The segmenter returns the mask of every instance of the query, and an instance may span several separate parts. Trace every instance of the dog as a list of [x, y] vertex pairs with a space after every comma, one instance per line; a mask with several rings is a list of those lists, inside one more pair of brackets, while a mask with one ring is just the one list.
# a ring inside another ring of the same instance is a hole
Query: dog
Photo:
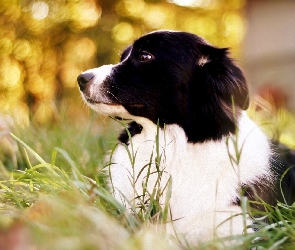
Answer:
[[131, 209], [151, 201], [148, 197], [158, 187], [163, 194], [159, 204], [165, 205], [165, 199], [169, 198], [169, 210], [174, 230], [191, 242], [210, 240], [216, 236], [220, 237], [241, 234], [246, 230], [245, 223], [251, 226], [251, 218], [245, 217], [241, 207], [241, 199], [245, 196], [253, 200], [257, 194], [267, 201], [276, 201], [270, 190], [274, 190], [283, 172], [278, 155], [274, 149], [274, 144], [248, 116], [246, 110], [249, 105], [249, 92], [243, 72], [229, 56], [228, 49], [213, 46], [199, 36], [186, 32], [161, 30], [149, 33], [141, 37], [123, 51], [120, 62], [114, 65], [105, 65], [98, 68], [88, 70], [79, 75], [77, 79], [82, 97], [88, 106], [103, 115], [116, 117], [130, 121], [128, 128], [123, 130], [118, 138], [120, 143], [112, 154], [110, 169], [111, 187], [116, 198]]

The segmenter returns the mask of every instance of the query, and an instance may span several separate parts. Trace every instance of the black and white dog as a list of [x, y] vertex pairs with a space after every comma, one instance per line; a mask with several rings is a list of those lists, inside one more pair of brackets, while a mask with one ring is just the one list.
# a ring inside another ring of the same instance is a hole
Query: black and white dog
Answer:
[[[244, 228], [241, 216], [236, 216], [222, 224], [229, 217], [241, 213], [240, 200], [240, 188], [251, 187], [244, 194], [253, 197], [252, 187], [260, 187], [255, 191], [264, 198], [270, 196], [269, 192], [279, 178], [273, 163], [277, 160], [269, 140], [256, 124], [248, 117], [245, 111], [249, 106], [248, 89], [242, 72], [228, 56], [227, 49], [216, 48], [194, 34], [174, 31], [156, 31], [143, 36], [137, 40], [122, 53], [121, 62], [115, 65], [107, 65], [84, 72], [78, 78], [79, 87], [85, 102], [93, 109], [101, 114], [133, 120], [129, 124], [129, 133], [123, 131], [119, 137], [120, 144], [116, 149], [112, 158], [111, 175], [116, 197], [124, 203], [126, 199], [132, 201], [141, 195], [146, 183], [148, 192], [151, 192], [160, 174], [155, 174], [161, 172], [161, 188], [166, 189], [169, 178], [172, 183], [170, 203], [171, 214], [175, 230], [190, 239], [199, 239], [204, 240], [212, 238], [215, 232], [219, 236], [243, 233]], [[155, 158], [160, 159], [160, 163], [155, 161]]]

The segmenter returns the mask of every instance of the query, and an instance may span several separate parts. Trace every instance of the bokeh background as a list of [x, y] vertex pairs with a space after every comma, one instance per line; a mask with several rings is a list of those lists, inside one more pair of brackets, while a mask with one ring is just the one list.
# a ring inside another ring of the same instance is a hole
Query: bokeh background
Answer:
[[232, 56], [245, 71], [250, 87], [252, 95], [259, 94], [267, 99], [272, 99], [276, 105], [285, 106], [294, 110], [295, 52], [295, 0], [127, 0], [0, 0], [0, 113], [11, 115], [17, 124], [27, 126], [32, 121], [42, 124], [59, 121], [63, 107], [68, 107], [66, 113], [73, 118], [86, 111], [80, 100], [76, 77], [84, 70], [106, 64], [118, 62], [120, 52], [137, 38], [145, 33], [158, 29], [167, 29], [187, 31], [200, 35], [216, 46], [231, 48]]

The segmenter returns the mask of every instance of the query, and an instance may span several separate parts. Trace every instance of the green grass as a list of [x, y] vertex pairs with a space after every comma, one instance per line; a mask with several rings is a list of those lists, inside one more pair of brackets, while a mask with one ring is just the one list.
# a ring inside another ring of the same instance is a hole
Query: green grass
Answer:
[[[64, 117], [61, 122], [50, 126], [43, 126], [33, 125], [27, 129], [14, 128], [12, 134], [0, 131], [0, 141], [6, 140], [5, 146], [0, 155], [0, 243], [1, 249], [11, 249], [17, 246], [18, 239], [23, 249], [198, 249], [294, 249], [295, 243], [295, 207], [280, 203], [274, 207], [264, 203], [265, 211], [258, 214], [253, 209], [249, 209], [249, 202], [244, 198], [242, 203], [245, 213], [249, 210], [252, 215], [256, 215], [256, 226], [260, 230], [254, 233], [235, 236], [224, 239], [216, 239], [211, 242], [201, 243], [197, 248], [188, 244], [181, 244], [178, 239], [167, 236], [163, 225], [168, 219], [168, 210], [169, 194], [166, 198], [166, 206], [160, 207], [159, 200], [164, 192], [156, 185], [152, 193], [145, 193], [139, 197], [150, 200], [149, 206], [144, 205], [134, 209], [134, 214], [130, 213], [112, 197], [111, 192], [107, 190], [105, 157], [116, 145], [116, 131], [123, 129], [123, 125], [110, 119], [101, 120], [99, 116], [91, 113], [89, 117], [72, 120]], [[226, 243], [234, 239], [241, 243], [237, 246], [231, 247]], [[159, 152], [154, 157], [157, 165], [160, 161], [160, 156]], [[168, 182], [166, 187], [169, 193], [172, 184]], [[158, 178], [162, 178], [159, 165]]]

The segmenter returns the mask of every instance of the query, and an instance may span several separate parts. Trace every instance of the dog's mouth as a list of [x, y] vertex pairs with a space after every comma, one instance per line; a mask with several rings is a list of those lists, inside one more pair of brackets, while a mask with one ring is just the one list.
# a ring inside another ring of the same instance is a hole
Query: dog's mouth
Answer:
[[144, 108], [147, 106], [145, 104], [141, 103], [133, 103], [125, 105], [131, 107], [129, 108], [134, 108], [139, 109]]
[[128, 106], [130, 108], [141, 109], [146, 107], [146, 105], [142, 103], [132, 103], [124, 104], [112, 102], [107, 102], [99, 100], [94, 99], [89, 97], [85, 97], [85, 99], [87, 103], [95, 105], [96, 104], [103, 104], [113, 106], [120, 105], [124, 106]]
[[87, 97], [85, 97], [86, 102], [90, 104], [101, 104], [99, 103], [107, 104], [102, 102], [98, 100], [97, 100]]
[[104, 100], [100, 100], [98, 99], [92, 98], [84, 94], [85, 95], [81, 95], [85, 98], [83, 98], [86, 103], [93, 105], [101, 104], [110, 105], [120, 105], [118, 104], [112, 103]]

